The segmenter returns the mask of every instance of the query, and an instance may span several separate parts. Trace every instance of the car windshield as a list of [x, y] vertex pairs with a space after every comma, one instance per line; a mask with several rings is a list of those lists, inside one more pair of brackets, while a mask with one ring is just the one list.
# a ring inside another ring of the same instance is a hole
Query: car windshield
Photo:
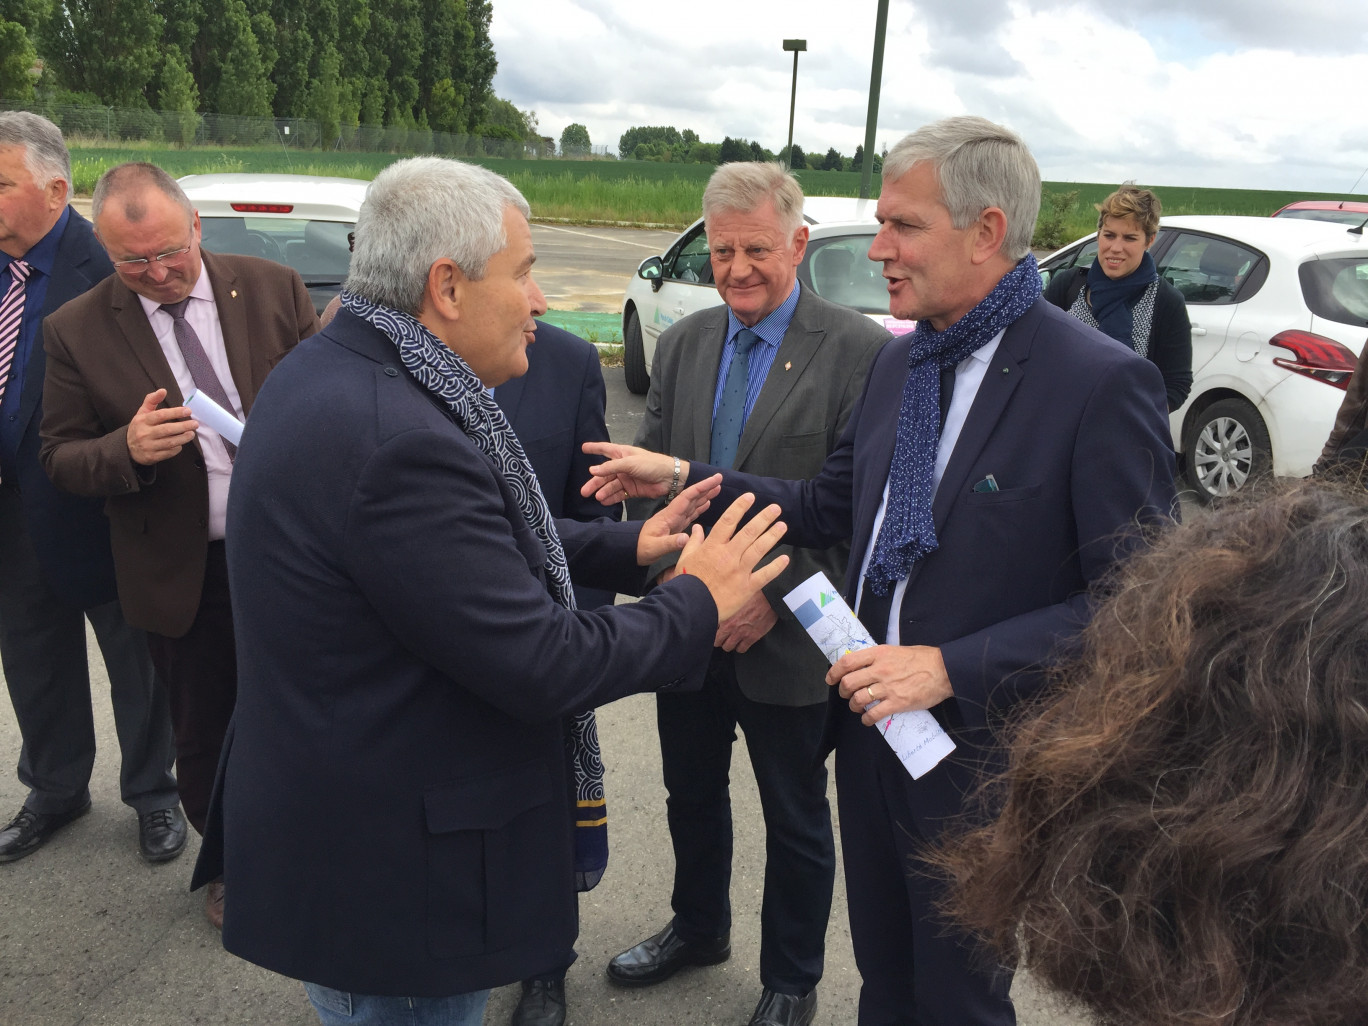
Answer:
[[887, 314], [889, 306], [887, 284], [882, 275], [881, 265], [867, 258], [873, 234], [860, 234], [815, 241], [809, 244], [807, 256], [808, 282], [819, 296], [832, 302], [849, 307], [866, 314]]
[[1281, 218], [1290, 218], [1330, 222], [1356, 226], [1368, 221], [1368, 212], [1336, 209], [1285, 209], [1279, 212], [1275, 216]]
[[282, 263], [294, 268], [307, 284], [340, 283], [345, 280], [350, 262], [348, 235], [354, 228], [352, 223], [298, 218], [237, 216], [229, 217], [201, 216], [202, 245], [211, 252], [255, 256]]
[[1303, 292], [1308, 306], [1315, 315], [1341, 323], [1358, 326], [1368, 326], [1368, 256], [1309, 260], [1300, 266], [1299, 274]]

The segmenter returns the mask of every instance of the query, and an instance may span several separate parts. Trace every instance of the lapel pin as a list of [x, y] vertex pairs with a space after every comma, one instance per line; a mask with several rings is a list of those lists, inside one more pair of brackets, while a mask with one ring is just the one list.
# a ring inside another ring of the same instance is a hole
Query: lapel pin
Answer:
[[1009, 368], [1007, 367], [1003, 367], [1002, 369], [1002, 373], [1004, 374], [1008, 374], [1009, 372]]
[[785, 363], [785, 368], [784, 368], [786, 371], [791, 370], [792, 365], [791, 361]]
[[230, 293], [230, 297], [233, 298], [237, 298], [238, 294], [236, 290], [231, 290]]

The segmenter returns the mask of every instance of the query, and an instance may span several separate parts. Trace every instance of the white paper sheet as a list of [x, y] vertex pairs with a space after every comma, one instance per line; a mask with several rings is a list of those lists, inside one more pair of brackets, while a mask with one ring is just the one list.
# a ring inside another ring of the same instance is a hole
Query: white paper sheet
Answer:
[[190, 409], [195, 420], [217, 432], [226, 440], [236, 446], [240, 443], [244, 425], [234, 416], [226, 411], [209, 396], [197, 390], [186, 399], [185, 406]]
[[[785, 602], [832, 665], [847, 652], [875, 645], [872, 638], [824, 573], [819, 572], [800, 584], [785, 596]], [[954, 750], [954, 744], [929, 711], [918, 710], [899, 713], [882, 719], [875, 725], [913, 778], [920, 778]], [[880, 704], [874, 701], [866, 711]]]

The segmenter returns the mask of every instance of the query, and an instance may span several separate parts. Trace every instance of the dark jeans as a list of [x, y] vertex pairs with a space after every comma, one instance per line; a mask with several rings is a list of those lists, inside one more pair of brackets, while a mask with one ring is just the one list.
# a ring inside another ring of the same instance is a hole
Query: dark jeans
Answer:
[[144, 633], [129, 626], [117, 601], [83, 612], [54, 595], [39, 563], [25, 521], [18, 490], [0, 486], [0, 659], [22, 740], [18, 763], [18, 778], [30, 790], [24, 805], [38, 814], [61, 814], [81, 807], [89, 801], [89, 785], [96, 749], [85, 627], [87, 617], [94, 630], [108, 674], [113, 717], [121, 751], [120, 788], [122, 800], [140, 814], [176, 806], [176, 781], [172, 774], [172, 735], [166, 690], [154, 672]]
[[168, 687], [177, 754], [176, 767], [182, 806], [188, 822], [202, 835], [221, 749], [236, 700], [236, 657], [224, 543], [219, 541], [209, 543], [201, 602], [189, 632], [177, 639], [149, 632], [148, 645], [157, 670]]
[[657, 695], [657, 715], [665, 783], [668, 793], [668, 820], [676, 861], [672, 904], [675, 930], [686, 940], [704, 941], [726, 934], [731, 927], [730, 884], [733, 843], [729, 785], [730, 760], [737, 724], [744, 732], [759, 792], [766, 829], [766, 865], [761, 917], [761, 983], [782, 993], [801, 994], [815, 987], [822, 975], [825, 934], [830, 912], [835, 863], [829, 804], [826, 797], [827, 772], [821, 749], [827, 704], [791, 707], [756, 703], [745, 697], [737, 684], [731, 653], [715, 652], [702, 690], [694, 693]]

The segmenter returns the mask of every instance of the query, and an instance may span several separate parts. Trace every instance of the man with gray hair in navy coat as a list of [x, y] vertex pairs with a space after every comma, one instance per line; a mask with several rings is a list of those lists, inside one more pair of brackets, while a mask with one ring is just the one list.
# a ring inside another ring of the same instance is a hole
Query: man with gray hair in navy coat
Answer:
[[[382, 1023], [400, 1008], [407, 1022], [476, 1026], [490, 990], [562, 964], [576, 931], [570, 773], [561, 722], [626, 694], [698, 686], [718, 625], [782, 570], [786, 558], [753, 569], [783, 533], [771, 507], [734, 530], [752, 500], [739, 501], [708, 535], [679, 533], [710, 496], [715, 480], [691, 489], [646, 524], [554, 520], [519, 440], [487, 390], [527, 371], [526, 349], [546, 302], [531, 274], [534, 255], [525, 199], [504, 179], [483, 169], [438, 157], [396, 162], [375, 178], [358, 219], [354, 257], [339, 316], [281, 361], [257, 397], [239, 449], [229, 507], [229, 565], [239, 648], [239, 697], [220, 767], [195, 884], [221, 873], [234, 898], [226, 908], [223, 937], [228, 951], [303, 982], [323, 1024]], [[645, 566], [680, 547], [681, 576], [634, 605], [577, 611], [570, 583], [641, 591]]]

